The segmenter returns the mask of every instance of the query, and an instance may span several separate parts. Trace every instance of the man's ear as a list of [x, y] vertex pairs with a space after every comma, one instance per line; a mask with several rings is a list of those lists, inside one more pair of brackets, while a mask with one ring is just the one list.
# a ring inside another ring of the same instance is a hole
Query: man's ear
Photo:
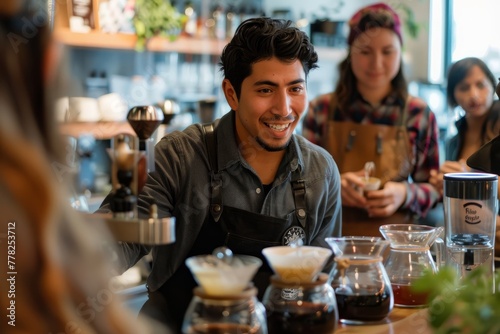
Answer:
[[222, 83], [222, 87], [224, 94], [229, 106], [231, 107], [231, 109], [236, 111], [238, 109], [239, 103], [236, 93], [233, 86], [228, 79], [224, 79]]

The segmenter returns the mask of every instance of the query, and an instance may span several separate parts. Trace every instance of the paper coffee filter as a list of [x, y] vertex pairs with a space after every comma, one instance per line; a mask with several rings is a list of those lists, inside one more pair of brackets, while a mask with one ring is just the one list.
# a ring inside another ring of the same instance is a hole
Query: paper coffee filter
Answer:
[[220, 259], [213, 255], [200, 255], [186, 259], [186, 264], [190, 270], [198, 284], [204, 289], [207, 294], [215, 296], [227, 296], [241, 293], [248, 285], [262, 263], [260, 259], [256, 257], [244, 255], [234, 255], [231, 261], [228, 263]]
[[292, 283], [308, 283], [312, 282], [316, 279], [317, 275], [323, 268], [327, 260], [332, 255], [332, 250], [327, 248], [311, 246], [289, 247], [291, 246], [276, 246], [265, 248], [262, 252], [274, 272], [283, 282]]

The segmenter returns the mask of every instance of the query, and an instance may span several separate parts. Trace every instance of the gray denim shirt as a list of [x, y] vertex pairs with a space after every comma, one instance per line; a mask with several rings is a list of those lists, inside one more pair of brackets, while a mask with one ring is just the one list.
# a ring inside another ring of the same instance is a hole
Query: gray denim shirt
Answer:
[[[314, 145], [300, 136], [294, 134], [279, 168], [271, 189], [267, 195], [257, 174], [243, 158], [240, 151], [247, 148], [237, 146], [235, 131], [235, 112], [231, 111], [221, 118], [217, 128], [217, 149], [218, 165], [223, 174], [223, 204], [248, 211], [279, 218], [284, 218], [293, 212], [295, 207], [291, 183], [292, 171], [299, 168], [306, 187], [307, 224], [311, 224], [309, 237], [312, 245], [328, 247], [324, 239], [329, 236], [341, 236], [341, 200], [339, 171], [330, 154], [318, 146]], [[139, 211], [142, 216], [146, 215], [150, 204], [154, 202], [158, 205], [158, 217], [176, 216], [176, 241], [169, 245], [152, 247], [153, 264], [152, 271], [148, 279], [148, 285], [151, 290], [157, 290], [173, 273], [186, 258], [205, 220], [209, 214], [210, 192], [209, 162], [200, 124], [194, 124], [181, 131], [177, 131], [167, 135], [155, 146], [155, 171], [150, 174], [146, 184], [138, 199]], [[122, 270], [129, 268], [150, 251], [151, 247], [141, 245], [121, 243]], [[99, 211], [109, 208], [105, 203]]]

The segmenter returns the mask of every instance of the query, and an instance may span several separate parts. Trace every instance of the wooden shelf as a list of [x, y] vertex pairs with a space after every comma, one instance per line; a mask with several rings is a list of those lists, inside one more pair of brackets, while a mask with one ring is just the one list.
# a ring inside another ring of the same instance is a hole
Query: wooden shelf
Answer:
[[[57, 41], [65, 45], [73, 47], [94, 48], [113, 49], [134, 50], [136, 41], [136, 36], [132, 34], [115, 33], [115, 34], [103, 33], [95, 30], [88, 33], [79, 33], [70, 31], [67, 27], [59, 27], [54, 30], [54, 35]], [[148, 44], [148, 50], [155, 52], [176, 52], [188, 54], [209, 54], [218, 56], [222, 53], [224, 46], [229, 42], [225, 40], [207, 39], [180, 37], [176, 41], [171, 41], [165, 38], [155, 37]], [[321, 60], [330, 60], [337, 61], [346, 55], [346, 50], [340, 48], [324, 47], [315, 47]]]
[[[70, 31], [69, 28], [59, 27], [54, 30], [54, 35], [56, 40], [65, 45], [74, 47], [93, 48], [116, 49], [135, 50], [136, 36], [132, 34], [117, 33], [113, 34], [100, 32], [95, 30], [87, 33], [79, 33]], [[165, 38], [155, 37], [150, 40], [147, 47], [147, 51], [160, 52], [175, 52], [191, 54], [203, 54], [220, 55], [227, 41], [223, 40], [180, 37], [174, 41]]]
[[82, 134], [90, 134], [97, 139], [109, 139], [118, 134], [122, 133], [134, 135], [136, 134], [128, 122], [74, 122], [72, 123], [60, 123], [59, 127], [62, 134], [69, 136], [78, 137]]

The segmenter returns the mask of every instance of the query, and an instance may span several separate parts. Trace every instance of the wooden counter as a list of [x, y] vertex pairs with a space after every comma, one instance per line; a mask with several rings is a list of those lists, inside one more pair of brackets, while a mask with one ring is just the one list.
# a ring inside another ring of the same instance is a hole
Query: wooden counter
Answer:
[[382, 237], [378, 227], [387, 224], [402, 224], [417, 223], [417, 221], [412, 217], [408, 211], [398, 211], [389, 217], [377, 218], [368, 217], [365, 211], [358, 209], [342, 207], [342, 236], [369, 236]]
[[425, 334], [431, 334], [432, 330], [428, 324], [427, 319], [428, 310], [420, 308], [404, 308], [394, 307], [394, 308], [387, 318], [380, 322], [368, 325], [345, 325], [341, 324], [335, 332], [335, 334], [345, 333], [368, 334], [408, 334], [412, 333]]

